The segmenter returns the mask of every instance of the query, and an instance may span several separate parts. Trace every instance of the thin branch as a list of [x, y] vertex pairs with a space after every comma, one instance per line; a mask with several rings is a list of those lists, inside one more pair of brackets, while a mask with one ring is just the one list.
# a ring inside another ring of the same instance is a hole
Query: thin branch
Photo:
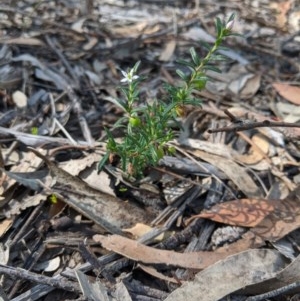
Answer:
[[287, 293], [292, 290], [300, 287], [300, 281], [298, 281], [291, 284], [285, 286], [268, 292], [263, 294], [250, 297], [249, 297], [244, 301], [258, 301], [265, 300], [271, 298]]
[[26, 270], [25, 269], [17, 268], [0, 264], [0, 273], [5, 274], [11, 277], [15, 277], [34, 282], [41, 284], [49, 285], [49, 286], [58, 288], [64, 290], [80, 293], [81, 291], [77, 283], [74, 283], [64, 279], [58, 279], [52, 278], [34, 273]]
[[241, 119], [238, 119], [227, 110], [224, 111], [226, 115], [228, 115], [232, 123], [230, 126], [227, 126], [214, 129], [209, 129], [207, 133], [227, 132], [232, 132], [243, 131], [256, 128], [265, 127], [293, 127], [297, 128], [300, 127], [300, 123], [293, 123], [279, 122], [275, 122], [268, 120], [261, 121], [259, 122], [246, 119], [245, 120]]

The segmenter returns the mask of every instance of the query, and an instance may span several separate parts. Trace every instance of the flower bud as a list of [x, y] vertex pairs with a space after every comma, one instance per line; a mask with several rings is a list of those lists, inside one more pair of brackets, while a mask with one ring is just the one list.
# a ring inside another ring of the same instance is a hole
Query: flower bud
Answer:
[[226, 26], [226, 30], [231, 31], [234, 25], [234, 21], [236, 20], [233, 19], [227, 23]]

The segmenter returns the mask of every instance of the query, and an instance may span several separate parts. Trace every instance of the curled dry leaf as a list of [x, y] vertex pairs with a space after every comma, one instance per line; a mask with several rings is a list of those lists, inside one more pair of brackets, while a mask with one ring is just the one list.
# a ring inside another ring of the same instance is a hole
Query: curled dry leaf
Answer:
[[286, 208], [281, 208], [281, 201], [275, 201], [259, 199], [240, 199], [219, 204], [215, 205], [211, 209], [202, 211], [201, 213], [190, 218], [187, 223], [191, 222], [194, 218], [206, 218], [218, 222], [235, 226], [254, 227], [260, 223], [264, 218], [276, 209], [280, 210], [284, 209], [286, 212]]
[[[145, 224], [140, 223], [136, 223], [133, 227], [127, 229], [123, 229], [123, 232], [126, 232], [131, 234], [136, 238], [140, 238], [144, 235], [152, 230], [153, 228]], [[163, 233], [161, 234], [154, 239], [157, 241], [161, 241], [164, 239], [164, 235]]]
[[250, 165], [256, 164], [263, 160], [266, 157], [270, 147], [270, 144], [266, 137], [259, 135], [254, 135], [251, 139], [253, 146], [252, 146], [247, 154], [242, 154], [238, 156], [238, 159], [245, 164]]
[[227, 246], [222, 247], [217, 250], [219, 252], [230, 252], [236, 253], [242, 250], [245, 250], [249, 248], [256, 248], [264, 245], [266, 241], [274, 242], [280, 239], [286, 235], [300, 227], [300, 184], [296, 189], [289, 194], [285, 199], [281, 201], [281, 206], [268, 214], [259, 224], [252, 228], [248, 232], [243, 235], [243, 238]]
[[[290, 221], [291, 225], [295, 221], [297, 224], [297, 217], [300, 212], [300, 204], [294, 201], [293, 195], [299, 191], [299, 186], [292, 195], [281, 201], [277, 200], [251, 199], [243, 199], [231, 201], [215, 205], [211, 209], [202, 211], [200, 214], [193, 217], [188, 220], [189, 223], [192, 219], [201, 217], [210, 219], [219, 222], [236, 226], [255, 227], [267, 221], [266, 218], [270, 218], [284, 221], [282, 220]], [[275, 220], [273, 224], [277, 224]]]
[[249, 73], [245, 74], [241, 74], [234, 80], [228, 85], [228, 89], [234, 96], [238, 96], [242, 99], [248, 99], [254, 96], [258, 90], [260, 86], [261, 77], [262, 76], [254, 74]]

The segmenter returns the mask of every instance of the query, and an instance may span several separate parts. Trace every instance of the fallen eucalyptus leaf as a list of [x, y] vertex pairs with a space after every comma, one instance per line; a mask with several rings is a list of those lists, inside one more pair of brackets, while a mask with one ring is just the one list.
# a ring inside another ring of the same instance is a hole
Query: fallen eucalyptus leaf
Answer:
[[15, 180], [19, 183], [35, 191], [40, 191], [43, 186], [42, 182], [48, 174], [48, 170], [44, 170], [32, 172], [19, 173], [17, 172], [9, 172], [2, 168], [0, 168], [0, 170], [6, 174], [11, 178]]
[[164, 301], [180, 301], [184, 300], [195, 301], [216, 301], [229, 294], [245, 287], [246, 286], [258, 283], [266, 280], [275, 277], [277, 273], [285, 267], [285, 261], [278, 251], [262, 249], [255, 249], [246, 251], [230, 256], [224, 260], [220, 261], [200, 272], [196, 276], [194, 280], [186, 283], [181, 287], [172, 292]]
[[140, 208], [132, 204], [133, 203], [123, 201], [102, 191], [89, 186], [88, 184], [81, 179], [72, 175], [64, 170], [60, 168], [35, 149], [30, 148], [31, 151], [36, 154], [39, 158], [43, 159], [48, 166], [53, 176], [56, 180], [57, 185], [53, 188], [53, 192], [62, 198], [62, 200], [79, 212], [87, 217], [108, 231], [115, 234], [123, 235], [122, 228], [126, 228], [131, 227], [138, 222], [148, 223], [154, 218], [153, 214], [145, 209]]
[[268, 292], [285, 286], [293, 283], [299, 281], [300, 277], [300, 268], [299, 270], [300, 262], [300, 256], [299, 256], [294, 260], [286, 267], [281, 271], [277, 273], [275, 277], [271, 279], [269, 279], [255, 286], [251, 286], [243, 290], [243, 293], [250, 294], [260, 294]]
[[152, 247], [146, 246], [136, 241], [117, 235], [106, 236], [100, 235], [94, 235], [93, 240], [100, 243], [105, 248], [119, 254], [131, 259], [134, 260], [149, 264], [164, 264], [186, 268], [199, 269], [203, 269], [220, 260], [233, 253], [227, 252], [223, 252], [221, 253], [204, 251], [185, 253], [179, 253], [179, 252], [156, 249]]

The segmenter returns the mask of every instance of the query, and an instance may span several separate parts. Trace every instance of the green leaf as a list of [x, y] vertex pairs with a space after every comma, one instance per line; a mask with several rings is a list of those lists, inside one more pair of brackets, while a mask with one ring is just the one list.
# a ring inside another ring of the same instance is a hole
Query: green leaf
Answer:
[[110, 151], [114, 151], [116, 150], [118, 145], [117, 144], [114, 138], [111, 133], [108, 129], [105, 129], [106, 133], [108, 137], [107, 147]]
[[151, 155], [152, 163], [157, 162], [159, 159], [156, 148], [152, 145], [150, 146], [149, 147], [149, 154]]
[[127, 102], [126, 104], [123, 100], [112, 98], [114, 97], [108, 97], [104, 99], [114, 104], [120, 108], [124, 111], [126, 112], [127, 110]]
[[180, 78], [184, 80], [185, 82], [187, 79], [187, 77], [181, 70], [177, 69], [176, 72]]
[[189, 100], [185, 103], [188, 105], [200, 106], [200, 108], [202, 103], [200, 99], [199, 99], [194, 98]]
[[190, 53], [193, 61], [196, 66], [199, 66], [200, 62], [200, 59], [196, 52], [194, 47], [190, 48]]
[[177, 63], [181, 65], [186, 66], [192, 69], [193, 70], [195, 70], [195, 67], [193, 63], [180, 59], [175, 61], [177, 62]]
[[122, 127], [126, 128], [125, 127], [124, 123], [127, 121], [128, 121], [128, 117], [127, 116], [123, 116], [125, 117], [122, 117], [118, 120], [117, 121], [113, 126], [112, 128], [114, 129]]
[[207, 65], [203, 68], [206, 70], [210, 70], [218, 73], [222, 73], [222, 71], [218, 68], [211, 65]]
[[210, 61], [223, 61], [228, 59], [227, 56], [219, 54], [215, 54], [211, 56]]
[[232, 50], [228, 47], [224, 46], [219, 46], [218, 48], [218, 52], [221, 50], [227, 51], [231, 51]]
[[232, 13], [227, 21], [227, 23], [228, 23], [233, 20], [235, 19], [236, 15], [235, 13]]
[[204, 41], [199, 41], [199, 44], [208, 51], [210, 51], [211, 47], [212, 47], [211, 44], [208, 43]]
[[216, 30], [217, 34], [217, 38], [220, 38], [222, 34], [223, 24], [220, 18], [218, 17], [217, 16], [215, 23]]
[[103, 170], [103, 168], [107, 161], [110, 155], [110, 152], [106, 152], [105, 154], [99, 162], [98, 165], [98, 173]]
[[142, 61], [138, 61], [138, 63], [137, 61], [133, 68], [134, 72], [135, 73], [136, 73], [138, 69], [141, 62]]
[[[190, 104], [197, 106], [201, 106], [201, 101], [193, 97], [192, 93], [194, 89], [203, 89], [210, 78], [204, 72], [210, 70], [217, 72], [222, 72], [211, 62], [224, 60], [226, 55], [220, 54], [221, 46], [224, 38], [231, 35], [238, 35], [231, 32], [235, 15], [232, 13], [228, 19], [223, 21], [219, 18], [216, 18], [215, 23], [217, 38], [212, 46], [202, 41], [202, 46], [208, 50], [207, 54], [203, 59], [199, 57], [194, 47], [190, 49], [191, 61], [179, 60], [178, 63], [186, 67], [175, 71], [184, 82], [175, 86], [164, 84], [166, 93], [161, 100], [156, 100], [150, 104], [145, 101], [145, 105], [134, 106], [140, 99], [139, 86], [142, 76], [120, 89], [125, 96], [124, 101], [120, 100], [114, 100], [113, 103], [121, 107], [127, 113], [125, 117], [121, 118], [115, 123], [114, 128], [118, 127], [124, 129], [124, 134], [120, 141], [116, 141], [111, 133], [107, 129], [107, 154], [112, 153], [120, 157], [122, 170], [137, 177], [143, 176], [143, 171], [146, 166], [157, 164], [158, 160], [163, 156], [166, 151], [165, 145], [176, 135], [174, 128], [181, 129], [181, 125], [175, 110], [181, 107], [183, 111], [185, 105]], [[130, 75], [134, 75], [138, 71], [140, 60], [130, 70]], [[102, 169], [106, 161], [103, 158], [100, 163]]]

